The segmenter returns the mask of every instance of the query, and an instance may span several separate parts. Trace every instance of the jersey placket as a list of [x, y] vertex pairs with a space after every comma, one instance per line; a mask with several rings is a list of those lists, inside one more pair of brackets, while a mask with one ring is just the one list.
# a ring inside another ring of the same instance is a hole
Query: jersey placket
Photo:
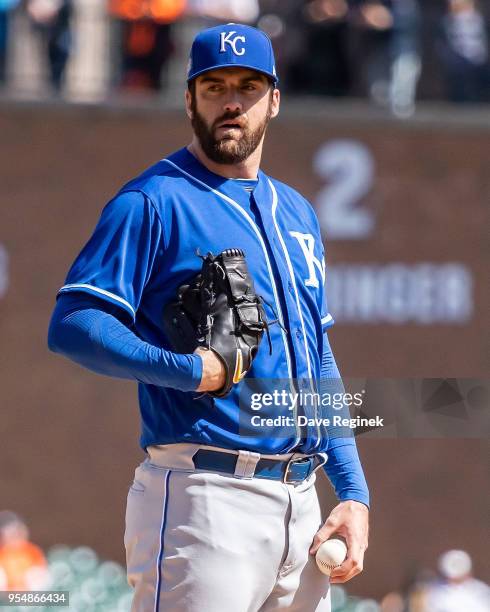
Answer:
[[[296, 382], [291, 381], [291, 393], [297, 393], [301, 391], [309, 391], [308, 374], [303, 368], [299, 368], [305, 361], [303, 357], [305, 350], [303, 339], [303, 334], [300, 323], [300, 318], [294, 296], [294, 288], [291, 281], [282, 246], [275, 227], [270, 198], [262, 200], [262, 193], [257, 189], [252, 193], [251, 204], [256, 206], [257, 212], [257, 219], [261, 221], [260, 227], [278, 278], [280, 282], [278, 286], [283, 313], [287, 314], [288, 327], [290, 331], [287, 336], [288, 343], [293, 360], [293, 372]], [[308, 425], [304, 428], [296, 424], [296, 429], [298, 436], [294, 444], [288, 451], [292, 450], [300, 444], [302, 438], [308, 438]], [[297, 402], [293, 413], [295, 420], [299, 415], [299, 402]], [[264, 228], [269, 228], [269, 232], [265, 232]]]
[[[302, 306], [301, 299], [297, 289], [298, 282], [289, 253], [289, 236], [287, 232], [281, 231], [281, 209], [276, 189], [268, 177], [262, 176], [262, 187], [267, 183], [266, 191], [256, 189], [254, 193], [256, 203], [261, 213], [262, 222], [264, 223], [264, 216], [267, 221], [267, 227], [271, 227], [272, 242], [269, 238], [269, 243], [273, 251], [273, 258], [280, 271], [281, 285], [283, 300], [288, 316], [291, 332], [290, 337], [293, 350], [298, 391], [305, 393], [316, 393], [314, 378], [313, 365], [310, 361], [308, 342], [303, 317], [306, 313], [301, 310]], [[313, 440], [314, 444], [313, 448], [317, 448], [321, 440], [320, 426], [316, 424], [310, 427], [307, 423], [304, 428], [307, 445], [311, 446], [308, 441]], [[313, 417], [317, 419], [318, 415], [316, 399], [314, 403]], [[311, 428], [317, 436], [307, 434]], [[303, 414], [308, 417], [306, 413], [303, 408]]]

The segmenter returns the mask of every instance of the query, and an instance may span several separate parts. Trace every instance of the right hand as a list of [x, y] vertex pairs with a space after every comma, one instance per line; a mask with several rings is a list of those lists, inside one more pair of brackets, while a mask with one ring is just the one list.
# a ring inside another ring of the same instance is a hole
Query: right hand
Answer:
[[203, 368], [201, 381], [196, 391], [201, 392], [216, 391], [222, 388], [226, 381], [226, 374], [224, 365], [222, 361], [213, 350], [210, 350], [203, 347], [198, 347], [193, 353], [201, 356]]

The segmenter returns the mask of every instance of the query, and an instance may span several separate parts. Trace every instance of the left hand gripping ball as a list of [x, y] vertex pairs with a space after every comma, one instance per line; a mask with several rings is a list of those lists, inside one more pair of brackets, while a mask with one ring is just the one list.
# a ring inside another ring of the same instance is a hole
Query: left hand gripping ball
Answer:
[[316, 562], [319, 569], [325, 575], [330, 576], [332, 570], [341, 565], [345, 559], [347, 554], [347, 547], [343, 540], [337, 538], [333, 538], [323, 542], [316, 554]]

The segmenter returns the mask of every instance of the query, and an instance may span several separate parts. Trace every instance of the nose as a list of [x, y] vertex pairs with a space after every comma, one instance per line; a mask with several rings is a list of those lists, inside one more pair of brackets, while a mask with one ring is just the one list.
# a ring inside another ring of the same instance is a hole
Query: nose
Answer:
[[226, 102], [225, 102], [223, 107], [224, 111], [232, 113], [237, 112], [241, 112], [243, 108], [240, 100], [236, 92], [230, 93], [230, 94], [230, 95]]

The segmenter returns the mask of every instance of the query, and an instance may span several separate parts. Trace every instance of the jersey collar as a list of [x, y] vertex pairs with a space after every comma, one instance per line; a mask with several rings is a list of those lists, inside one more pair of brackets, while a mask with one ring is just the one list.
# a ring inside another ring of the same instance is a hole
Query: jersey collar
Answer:
[[[221, 176], [214, 173], [209, 170], [193, 155], [185, 147], [169, 156], [168, 159], [184, 170], [204, 183], [211, 188], [220, 192], [231, 198], [237, 202], [242, 206], [248, 206], [250, 195], [238, 181]], [[266, 183], [266, 176], [263, 172], [259, 170], [257, 184], [251, 193], [255, 196], [256, 192], [261, 192], [267, 188]]]

